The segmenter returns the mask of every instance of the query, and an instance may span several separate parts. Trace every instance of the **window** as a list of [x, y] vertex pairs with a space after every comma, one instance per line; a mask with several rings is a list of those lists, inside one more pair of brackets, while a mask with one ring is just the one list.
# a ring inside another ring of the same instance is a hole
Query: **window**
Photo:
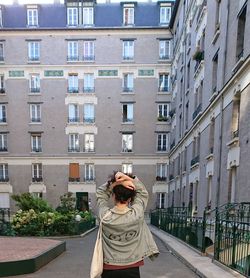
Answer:
[[213, 69], [212, 76], [212, 93], [216, 93], [217, 91], [217, 83], [218, 67], [218, 50], [217, 52], [213, 58], [213, 64], [212, 71]]
[[7, 182], [9, 181], [8, 170], [8, 164], [0, 164], [0, 182]]
[[85, 134], [84, 143], [84, 151], [87, 152], [93, 152], [95, 151], [94, 144], [94, 134]]
[[69, 123], [74, 122], [79, 122], [79, 109], [77, 104], [69, 104], [69, 108], [68, 113], [69, 111], [68, 117], [68, 121]]
[[0, 123], [6, 123], [7, 122], [6, 117], [6, 105], [2, 104], [0, 104]]
[[216, 12], [215, 16], [216, 14], [215, 27], [215, 32], [220, 28], [221, 16], [221, 0], [215, 0], [216, 2]]
[[29, 27], [33, 27], [38, 26], [38, 10], [36, 9], [27, 9], [27, 24]]
[[232, 116], [231, 125], [232, 139], [239, 137], [239, 133], [240, 115], [240, 97], [235, 97], [233, 101], [233, 107]]
[[127, 26], [128, 25], [133, 25], [134, 23], [134, 7], [126, 7], [126, 5], [123, 9], [123, 24]]
[[78, 85], [78, 75], [76, 74], [69, 74], [68, 79], [68, 92], [71, 93], [77, 93], [79, 92]]
[[79, 142], [79, 134], [77, 133], [73, 133], [75, 134], [69, 134], [69, 142], [68, 151], [71, 152], [78, 152], [80, 151]]
[[132, 40], [128, 40], [130, 41], [123, 41], [123, 60], [133, 60], [134, 58], [134, 41]]
[[157, 151], [167, 151], [168, 141], [168, 135], [166, 134], [158, 134], [157, 137]]
[[169, 90], [169, 75], [167, 74], [159, 74], [159, 92], [168, 92]]
[[70, 26], [77, 26], [78, 24], [78, 9], [76, 8], [67, 8], [67, 25]]
[[31, 148], [32, 152], [42, 152], [41, 139], [41, 134], [32, 134], [31, 137]]
[[132, 152], [133, 150], [133, 134], [122, 134], [122, 152]]
[[123, 92], [131, 92], [133, 91], [134, 83], [134, 75], [131, 73], [125, 73], [123, 76]]
[[28, 60], [31, 61], [39, 61], [40, 59], [40, 43], [36, 41], [32, 41], [34, 42], [29, 42], [28, 45]]
[[170, 40], [160, 40], [159, 43], [159, 59], [163, 60], [170, 59]]
[[88, 103], [90, 104], [84, 104], [84, 120], [83, 118], [84, 123], [93, 123], [95, 122], [94, 111], [94, 104], [92, 104]]
[[156, 166], [156, 180], [159, 181], [166, 181], [167, 173], [166, 174], [167, 167], [166, 163], [158, 163]]
[[158, 104], [158, 121], [166, 121], [168, 120], [169, 112], [169, 104]]
[[231, 169], [230, 167], [229, 174], [229, 178], [228, 195], [228, 203], [235, 203], [236, 199], [236, 173], [237, 169], [236, 167], [232, 167]]
[[95, 177], [94, 164], [85, 164], [85, 181], [94, 181], [95, 179]]
[[215, 120], [216, 119], [212, 118], [210, 124], [209, 139], [209, 154], [213, 154], [214, 152], [214, 142], [215, 126]]
[[43, 178], [42, 177], [42, 164], [40, 163], [34, 163], [36, 164], [32, 164], [32, 182], [42, 182]]
[[4, 152], [8, 151], [7, 144], [7, 134], [5, 133], [0, 133], [0, 152]]
[[212, 194], [212, 176], [209, 176], [207, 180], [207, 210], [211, 210], [211, 206]]
[[126, 174], [132, 174], [133, 170], [133, 165], [130, 163], [123, 163], [122, 166], [122, 172]]
[[78, 51], [78, 42], [76, 41], [71, 41], [69, 42], [68, 43], [68, 52], [67, 61], [77, 61], [79, 60]]
[[40, 75], [38, 74], [31, 74], [30, 77], [30, 92], [33, 93], [39, 93], [40, 91]]
[[80, 174], [79, 163], [70, 163], [69, 166], [69, 182], [80, 182]]
[[94, 20], [92, 19], [94, 19], [93, 15], [94, 11], [93, 7], [86, 7], [84, 8], [83, 9], [83, 25], [92, 25], [94, 24]]
[[123, 104], [123, 122], [133, 122], [133, 104]]
[[238, 18], [238, 24], [237, 37], [237, 41], [236, 54], [237, 62], [242, 56], [243, 58], [244, 50], [244, 45], [245, 31], [246, 19], [247, 5], [245, 5], [242, 10]]
[[40, 123], [41, 121], [41, 105], [39, 104], [30, 104], [30, 118], [32, 123]]
[[4, 60], [4, 43], [2, 42], [0, 42], [0, 62], [3, 62]]
[[84, 86], [83, 91], [86, 92], [90, 93], [94, 92], [94, 74], [86, 73], [88, 74], [84, 74]]
[[0, 7], [0, 27], [3, 27], [3, 22], [2, 11], [2, 7]]
[[2, 73], [0, 76], [0, 94], [5, 94], [5, 87], [4, 80], [4, 76]]
[[163, 6], [161, 6], [160, 9], [160, 24], [163, 25], [168, 25], [170, 21], [171, 15], [171, 7]]
[[157, 203], [156, 207], [160, 209], [164, 209], [165, 208], [166, 194], [167, 193], [157, 193]]
[[94, 49], [94, 41], [84, 41], [83, 46], [83, 60], [86, 61], [93, 61], [95, 60]]

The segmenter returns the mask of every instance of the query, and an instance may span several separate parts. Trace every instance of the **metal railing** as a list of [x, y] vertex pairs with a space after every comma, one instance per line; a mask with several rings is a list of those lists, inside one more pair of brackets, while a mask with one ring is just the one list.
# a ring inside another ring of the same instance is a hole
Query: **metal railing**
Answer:
[[68, 147], [68, 152], [80, 152], [80, 147]]
[[68, 93], [79, 93], [79, 88], [77, 87], [68, 87]]
[[31, 93], [39, 93], [40, 92], [40, 88], [36, 87], [31, 87], [30, 90]]
[[72, 61], [79, 61], [79, 56], [67, 56], [67, 61], [71, 62]]
[[95, 88], [93, 87], [83, 87], [83, 92], [86, 93], [91, 93], [95, 92]]
[[79, 122], [80, 118], [79, 120], [79, 117], [68, 117], [68, 123], [74, 123]]
[[123, 92], [133, 92], [133, 87], [129, 87], [125, 86], [127, 87], [123, 87]]
[[0, 208], [0, 236], [6, 235], [7, 230], [9, 229], [10, 223], [10, 209], [8, 208]]
[[8, 148], [6, 147], [0, 147], [0, 152], [7, 152], [8, 150]]
[[6, 93], [5, 88], [0, 88], [0, 94], [5, 94]]
[[32, 177], [32, 182], [42, 182], [43, 180], [43, 178], [41, 177]]
[[93, 55], [85, 55], [87, 56], [83, 56], [83, 61], [94, 61], [95, 60], [95, 56]]

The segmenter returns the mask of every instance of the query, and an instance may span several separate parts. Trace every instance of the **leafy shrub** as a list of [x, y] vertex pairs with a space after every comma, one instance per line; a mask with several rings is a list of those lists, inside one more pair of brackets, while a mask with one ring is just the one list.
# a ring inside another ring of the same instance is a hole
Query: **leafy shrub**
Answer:
[[76, 200], [73, 196], [73, 193], [69, 192], [60, 197], [60, 205], [56, 208], [56, 212], [57, 211], [64, 214], [71, 213], [69, 212], [75, 211], [75, 204]]
[[36, 212], [45, 212], [43, 211], [49, 212], [53, 212], [53, 208], [44, 200], [40, 198], [32, 196], [30, 193], [24, 193], [20, 195], [12, 195], [12, 199], [16, 201], [19, 208], [24, 211], [28, 211], [28, 210], [32, 209]]

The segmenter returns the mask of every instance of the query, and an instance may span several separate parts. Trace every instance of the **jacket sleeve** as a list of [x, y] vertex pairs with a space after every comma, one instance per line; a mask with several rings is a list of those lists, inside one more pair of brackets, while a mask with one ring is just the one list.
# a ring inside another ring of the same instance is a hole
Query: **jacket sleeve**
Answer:
[[143, 215], [146, 208], [148, 200], [148, 197], [149, 195], [144, 184], [137, 178], [135, 178], [134, 182], [136, 191], [136, 195], [131, 207], [138, 213]]
[[110, 209], [108, 203], [109, 205], [109, 200], [111, 195], [111, 191], [108, 187], [107, 189], [107, 183], [104, 184], [98, 187], [96, 191], [97, 203], [99, 214], [100, 215], [98, 215], [100, 219], [104, 216], [107, 211], [108, 210]]

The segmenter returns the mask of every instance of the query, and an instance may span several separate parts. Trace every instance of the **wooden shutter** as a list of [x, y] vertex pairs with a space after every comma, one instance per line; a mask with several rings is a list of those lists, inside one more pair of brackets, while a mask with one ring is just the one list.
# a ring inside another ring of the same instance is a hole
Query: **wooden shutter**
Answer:
[[69, 177], [71, 178], [75, 178], [73, 179], [77, 178], [80, 178], [79, 169], [79, 163], [70, 163], [69, 168]]

